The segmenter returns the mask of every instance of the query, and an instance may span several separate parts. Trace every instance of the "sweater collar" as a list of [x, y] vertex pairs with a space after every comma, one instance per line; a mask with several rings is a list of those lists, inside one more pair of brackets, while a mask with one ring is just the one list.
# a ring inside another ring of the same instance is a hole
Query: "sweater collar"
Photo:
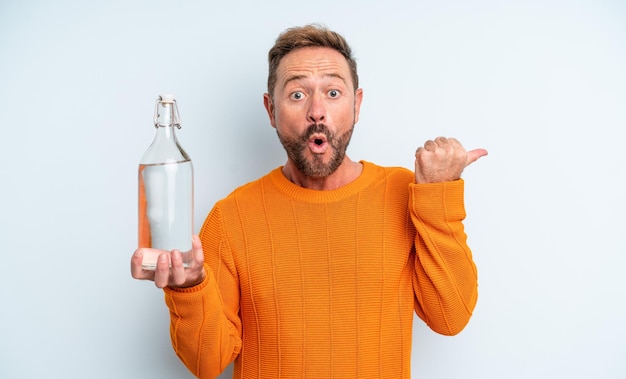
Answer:
[[282, 166], [271, 171], [268, 176], [273, 186], [283, 193], [287, 196], [296, 200], [313, 203], [325, 203], [339, 201], [357, 194], [371, 184], [373, 178], [377, 170], [377, 166], [369, 162], [363, 161], [359, 162], [364, 166], [361, 174], [353, 181], [337, 189], [324, 191], [308, 189], [298, 186], [287, 179], [282, 172]]

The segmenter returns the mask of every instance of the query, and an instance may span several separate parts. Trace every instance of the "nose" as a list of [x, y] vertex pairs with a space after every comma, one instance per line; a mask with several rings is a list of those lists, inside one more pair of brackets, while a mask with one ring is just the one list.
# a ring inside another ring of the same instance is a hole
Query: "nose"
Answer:
[[320, 95], [314, 95], [310, 97], [309, 106], [307, 110], [307, 121], [314, 123], [322, 123], [325, 119], [325, 108], [323, 100]]

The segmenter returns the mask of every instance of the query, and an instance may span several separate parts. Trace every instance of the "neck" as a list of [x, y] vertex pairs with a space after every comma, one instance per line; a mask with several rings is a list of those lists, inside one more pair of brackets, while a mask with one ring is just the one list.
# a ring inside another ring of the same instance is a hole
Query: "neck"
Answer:
[[362, 171], [362, 164], [358, 162], [353, 162], [346, 156], [342, 164], [329, 176], [320, 178], [308, 177], [298, 170], [291, 160], [288, 160], [282, 171], [286, 178], [295, 184], [304, 188], [316, 190], [334, 190], [350, 183], [359, 177]]

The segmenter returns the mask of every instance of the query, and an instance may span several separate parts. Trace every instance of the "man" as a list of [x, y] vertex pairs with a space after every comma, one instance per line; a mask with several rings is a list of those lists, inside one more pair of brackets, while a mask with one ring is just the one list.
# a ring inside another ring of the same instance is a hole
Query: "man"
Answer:
[[464, 217], [462, 169], [488, 152], [480, 149], [467, 152], [457, 140], [440, 137], [423, 145], [415, 152], [415, 173], [403, 168], [384, 168], [365, 161], [351, 161], [345, 153], [359, 115], [363, 92], [358, 86], [356, 65], [345, 39], [336, 33], [319, 26], [312, 25], [285, 30], [269, 53], [268, 93], [264, 94], [264, 105], [287, 155], [287, 163], [259, 179], [243, 186], [215, 204], [193, 244], [194, 263], [184, 270], [179, 251], [161, 253], [155, 272], [141, 270], [143, 249], [138, 249], [130, 260], [133, 278], [153, 280], [163, 290], [171, 315], [172, 346], [188, 369], [200, 378], [214, 378], [235, 359], [234, 378], [409, 378], [413, 311], [436, 332], [454, 336], [468, 323], [477, 299], [477, 275], [462, 223]]

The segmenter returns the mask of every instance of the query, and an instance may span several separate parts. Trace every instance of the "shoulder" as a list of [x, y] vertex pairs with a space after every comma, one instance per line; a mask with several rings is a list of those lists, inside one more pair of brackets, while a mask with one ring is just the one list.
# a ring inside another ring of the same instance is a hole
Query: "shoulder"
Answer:
[[400, 184], [406, 184], [413, 183], [415, 179], [414, 172], [406, 168], [398, 166], [382, 166], [366, 161], [361, 161], [364, 167], [364, 172], [369, 172], [373, 177]]
[[223, 205], [229, 203], [240, 201], [244, 201], [247, 199], [255, 199], [259, 197], [269, 185], [271, 176], [275, 174], [276, 171], [280, 171], [280, 167], [272, 170], [263, 176], [244, 184], [243, 184], [236, 188], [226, 196], [217, 202], [216, 205]]

